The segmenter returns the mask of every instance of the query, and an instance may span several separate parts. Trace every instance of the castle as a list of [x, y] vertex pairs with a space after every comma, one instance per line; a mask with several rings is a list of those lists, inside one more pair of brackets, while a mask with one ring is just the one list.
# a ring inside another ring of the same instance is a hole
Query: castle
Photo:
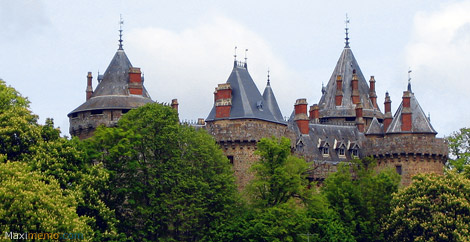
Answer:
[[[326, 86], [322, 88], [322, 95], [318, 103], [309, 107], [306, 99], [297, 99], [292, 114], [288, 120], [284, 120], [270, 84], [269, 76], [262, 96], [249, 73], [246, 62], [234, 61], [232, 71], [226, 83], [218, 84], [214, 92], [214, 105], [205, 121], [200, 119], [196, 125], [205, 129], [212, 135], [232, 164], [238, 185], [242, 189], [252, 177], [249, 168], [258, 158], [254, 152], [258, 141], [265, 137], [280, 137], [285, 136], [291, 139], [293, 153], [305, 159], [310, 167], [308, 176], [310, 180], [322, 181], [330, 173], [336, 171], [338, 164], [355, 158], [374, 157], [378, 162], [378, 168], [391, 167], [401, 175], [403, 185], [410, 184], [412, 175], [425, 172], [441, 174], [448, 155], [447, 144], [444, 139], [436, 138], [436, 132], [420, 106], [411, 88], [411, 82], [403, 93], [401, 104], [393, 116], [391, 109], [391, 97], [386, 92], [383, 114], [378, 104], [374, 76], [371, 76], [368, 84], [349, 45], [349, 39], [346, 31], [346, 43], [334, 70]], [[115, 126], [121, 115], [132, 109], [153, 101], [143, 85], [144, 79], [139, 68], [132, 66], [122, 47], [122, 38], [120, 38], [119, 48], [104, 74], [98, 76], [99, 83], [94, 91], [91, 85], [93, 77], [89, 71], [87, 78], [86, 102], [68, 114], [70, 122], [70, 135], [84, 139], [92, 136], [98, 125]], [[174, 109], [178, 108], [178, 101], [173, 99], [171, 105]]]

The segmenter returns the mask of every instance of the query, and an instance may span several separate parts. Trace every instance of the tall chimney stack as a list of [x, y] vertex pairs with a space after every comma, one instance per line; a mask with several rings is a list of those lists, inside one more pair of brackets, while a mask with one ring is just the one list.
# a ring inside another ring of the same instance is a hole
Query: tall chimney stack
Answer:
[[369, 97], [373, 105], [374, 109], [378, 109], [377, 102], [377, 97], [375, 89], [375, 84], [376, 82], [374, 76], [371, 76], [369, 82], [370, 84]]
[[358, 79], [355, 68], [353, 71], [352, 82], [352, 93], [351, 95], [353, 104], [358, 104], [360, 101], [360, 99], [358, 87]]
[[342, 86], [342, 79], [341, 75], [337, 75], [336, 82], [337, 85], [336, 90], [335, 102], [336, 106], [341, 106], [343, 97]]
[[131, 67], [129, 70], [129, 83], [128, 87], [129, 89], [129, 93], [135, 95], [143, 95], [143, 88], [142, 77], [140, 68]]
[[219, 84], [214, 93], [215, 104], [216, 108], [216, 113], [215, 118], [226, 118], [230, 117], [230, 114], [232, 102], [232, 90], [230, 84], [231, 83], [226, 83], [222, 84]]
[[356, 104], [355, 113], [356, 111], [356, 125], [359, 131], [360, 132], [364, 133], [364, 127], [363, 110], [363, 106], [360, 102]]
[[171, 106], [172, 108], [176, 110], [176, 112], [178, 112], [178, 108], [179, 104], [177, 99], [172, 99]]
[[401, 130], [404, 131], [411, 131], [412, 129], [412, 114], [411, 107], [410, 103], [411, 95], [410, 91], [404, 91], [403, 94], [403, 107], [402, 114], [401, 119], [402, 117], [401, 123], [402, 121]]
[[86, 97], [86, 100], [89, 100], [91, 97], [93, 93], [92, 82], [92, 73], [90, 72], [88, 72], [87, 79]]
[[300, 131], [302, 135], [308, 135], [309, 131], [309, 119], [307, 115], [307, 102], [305, 98], [303, 99], [297, 99], [295, 104], [294, 107], [295, 111], [295, 115], [294, 119], [298, 126]]
[[310, 106], [309, 113], [309, 117], [311, 121], [315, 123], [319, 123], [319, 106], [317, 104], [313, 104], [315, 105]]
[[391, 106], [391, 100], [388, 92], [387, 91], [385, 97], [384, 108], [385, 114], [383, 123], [384, 125], [384, 132], [386, 132], [391, 123], [393, 118], [392, 119]]

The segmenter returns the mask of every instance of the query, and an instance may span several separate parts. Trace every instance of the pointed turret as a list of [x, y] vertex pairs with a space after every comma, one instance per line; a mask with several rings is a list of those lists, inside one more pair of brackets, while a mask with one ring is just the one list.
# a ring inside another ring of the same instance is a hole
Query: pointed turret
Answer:
[[[261, 95], [252, 78], [248, 71], [246, 62], [235, 61], [233, 69], [226, 83], [229, 84], [231, 91], [231, 96], [230, 111], [228, 115], [222, 117], [216, 116], [217, 110], [217, 104], [216, 102], [206, 121], [213, 121], [220, 118], [227, 119], [256, 119], [284, 124], [287, 123], [283, 120], [278, 106], [271, 89], [269, 85], [269, 87], [266, 99]], [[271, 112], [271, 108], [274, 109], [274, 112], [279, 111], [278, 115]]]
[[410, 92], [411, 88], [411, 84], [409, 83], [406, 92], [404, 90], [403, 99], [400, 105], [395, 114], [391, 123], [386, 132], [387, 134], [400, 133], [412, 133], [433, 134], [437, 134], [437, 133], [432, 126], [429, 119], [427, 118], [418, 101], [414, 94]]
[[372, 100], [376, 97], [371, 93], [375, 93], [375, 79], [373, 79], [372, 86], [373, 84], [372, 90], [368, 85], [356, 60], [350, 47], [346, 46], [343, 50], [324, 92], [319, 102], [320, 110], [320, 117], [324, 120], [336, 120], [340, 122], [346, 120], [354, 120], [355, 116], [355, 106], [357, 103], [361, 103], [363, 107], [363, 117], [370, 122], [375, 115], [379, 121], [383, 121], [383, 115], [377, 105]]
[[273, 91], [270, 84], [269, 73], [266, 87], [263, 93], [263, 98], [265, 102], [265, 105], [273, 115], [275, 119], [279, 122], [284, 122], [284, 120], [281, 112], [277, 102]]

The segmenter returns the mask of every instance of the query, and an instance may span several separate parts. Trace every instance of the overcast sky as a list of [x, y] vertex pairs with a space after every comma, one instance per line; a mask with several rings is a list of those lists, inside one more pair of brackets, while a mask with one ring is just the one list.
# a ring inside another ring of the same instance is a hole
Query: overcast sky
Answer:
[[366, 1], [256, 1], [250, 0], [214, 1], [123, 1], [109, 0], [105, 1], [87, 0], [75, 1], [53, 0], [0, 0], [0, 24], [2, 28], [0, 40], [0, 78], [30, 99], [33, 112], [39, 115], [41, 124], [48, 117], [52, 117], [63, 133], [68, 135], [69, 124], [67, 114], [85, 101], [86, 76], [88, 71], [93, 71], [95, 88], [97, 72], [104, 73], [118, 47], [119, 14], [124, 18], [124, 49], [134, 67], [140, 67], [145, 75], [145, 85], [154, 101], [168, 102], [177, 97], [180, 104], [180, 119], [207, 118], [213, 104], [213, 92], [217, 84], [226, 82], [233, 66], [234, 45], [238, 47], [239, 60], [244, 57], [244, 50], [248, 49], [248, 68], [262, 94], [265, 87], [268, 67], [271, 72], [271, 84], [284, 117], [289, 116], [297, 98], [307, 98], [309, 105], [319, 102], [322, 83], [327, 83], [344, 46], [344, 22], [346, 12], [350, 19], [350, 46], [367, 80], [371, 75], [375, 75], [378, 100], [382, 111], [385, 93], [389, 90], [392, 100], [392, 113], [398, 106], [407, 84], [408, 67], [412, 70], [412, 89], [426, 114], [430, 113], [432, 124], [441, 137], [461, 128], [470, 126], [470, 85], [468, 72], [470, 64], [470, 1], [401, 0], [387, 1], [370, 0]]

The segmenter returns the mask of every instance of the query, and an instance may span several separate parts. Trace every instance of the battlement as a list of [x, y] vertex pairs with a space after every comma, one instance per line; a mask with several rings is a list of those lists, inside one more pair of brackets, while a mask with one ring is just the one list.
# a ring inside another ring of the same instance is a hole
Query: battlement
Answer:
[[366, 156], [383, 157], [388, 156], [403, 155], [410, 156], [408, 155], [421, 156], [426, 155], [443, 157], [447, 158], [448, 150], [447, 142], [443, 139], [427, 135], [388, 135], [383, 138], [369, 139], [366, 140], [364, 146], [364, 152]]

